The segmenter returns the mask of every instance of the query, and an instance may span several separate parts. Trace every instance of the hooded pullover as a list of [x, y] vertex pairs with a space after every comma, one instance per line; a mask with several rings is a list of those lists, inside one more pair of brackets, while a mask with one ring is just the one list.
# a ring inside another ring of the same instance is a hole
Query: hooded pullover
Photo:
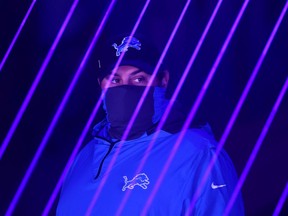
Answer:
[[[109, 124], [106, 119], [95, 126], [93, 131], [94, 139], [83, 148], [76, 158], [64, 182], [57, 210], [57, 216], [79, 216], [86, 215], [88, 208], [90, 214], [94, 216], [111, 216], [115, 215], [132, 216], [143, 215], [143, 209], [146, 209], [145, 215], [154, 216], [170, 216], [184, 215], [188, 210], [194, 195], [210, 162], [214, 156], [217, 144], [208, 125], [187, 130], [177, 148], [175, 148], [183, 123], [186, 119], [186, 115], [182, 112], [179, 104], [175, 104], [162, 130], [156, 131], [157, 123], [138, 138], [125, 141], [119, 141], [109, 135]], [[193, 215], [218, 216], [222, 215], [225, 209], [237, 182], [237, 176], [229, 156], [222, 150], [199, 196], [191, 213]], [[230, 215], [240, 216], [244, 215], [242, 200], [240, 195], [235, 203]], [[162, 103], [155, 103], [155, 119], [159, 120], [168, 102], [160, 101]], [[163, 91], [159, 88], [154, 95], [158, 102], [164, 97]], [[91, 200], [95, 201], [91, 208]], [[144, 166], [139, 170], [139, 164]], [[166, 166], [164, 176], [162, 172]], [[144, 164], [142, 158], [146, 158]], [[167, 161], [171, 161], [167, 167]], [[144, 156], [148, 152], [148, 157]], [[112, 161], [113, 165], [109, 168]]]
[[[159, 178], [164, 166], [172, 152], [180, 133], [171, 133], [161, 130], [153, 146], [149, 151], [149, 155], [142, 169], [137, 171], [140, 162], [148, 148], [154, 134], [145, 134], [139, 138], [123, 142], [117, 142], [108, 141], [110, 137], [96, 137], [84, 147], [75, 160], [64, 182], [57, 210], [57, 216], [76, 216], [85, 215], [103, 179], [108, 176], [92, 209], [91, 215], [109, 216], [116, 215], [126, 193], [130, 193], [120, 215], [128, 216], [141, 214]], [[210, 162], [214, 155], [217, 144], [212, 135], [203, 128], [198, 129], [188, 129], [184, 136], [158, 189], [146, 213], [151, 216], [169, 216], [184, 215], [188, 209], [193, 197]], [[191, 214], [196, 215], [222, 215], [234, 189], [237, 182], [237, 176], [229, 156], [222, 150], [207, 180]], [[241, 197], [239, 196], [235, 203], [230, 215], [244, 215], [244, 211]], [[118, 155], [110, 172], [108, 168], [113, 156], [117, 153]]]

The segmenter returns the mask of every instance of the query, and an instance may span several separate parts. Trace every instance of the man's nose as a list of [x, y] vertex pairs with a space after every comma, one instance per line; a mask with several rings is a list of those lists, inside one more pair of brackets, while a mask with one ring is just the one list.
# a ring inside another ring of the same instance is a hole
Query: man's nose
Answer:
[[122, 85], [131, 85], [129, 81], [130, 80], [122, 80]]

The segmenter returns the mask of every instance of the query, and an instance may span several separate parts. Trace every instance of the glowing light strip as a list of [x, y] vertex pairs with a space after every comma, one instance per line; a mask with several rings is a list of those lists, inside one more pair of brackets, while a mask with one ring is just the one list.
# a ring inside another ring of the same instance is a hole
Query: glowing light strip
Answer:
[[52, 45], [38, 73], [23, 102], [7, 134], [1, 146], [0, 151], [0, 159], [2, 158], [9, 143], [15, 131], [18, 126], [21, 119], [39, 83], [51, 58], [63, 34], [77, 5], [79, 1], [80, 0], [74, 0], [73, 4], [70, 9]]
[[[104, 96], [107, 90], [108, 89], [104, 89], [91, 114], [75, 146], [63, 171], [61, 175], [45, 208], [44, 212], [47, 214], [45, 214], [46, 216], [49, 212], [59, 192], [65, 178], [79, 150], [86, 135], [89, 130], [92, 123], [99, 109], [102, 102]], [[132, 37], [135, 33], [146, 10], [151, 0], [147, 0], [145, 5], [133, 29], [131, 33]], [[121, 53], [121, 54], [116, 64], [115, 68], [117, 68], [120, 64], [123, 58], [125, 53]], [[115, 74], [116, 70], [114, 69], [110, 78], [109, 78], [107, 84], [111, 81], [113, 74]], [[112, 1], [115, 2], [115, 0]]]
[[13, 47], [17, 40], [30, 14], [36, 2], [36, 0], [33, 0], [33, 1], [30, 6], [28, 10], [17, 31], [10, 45], [3, 58], [1, 63], [0, 64], [0, 71], [2, 70], [7, 59], [10, 53], [13, 48]]
[[[228, 36], [225, 41], [220, 53], [219, 54], [211, 70], [209, 75], [203, 88], [202, 87], [202, 92], [206, 90], [208, 86], [208, 85], [212, 78], [218, 66], [231, 39], [234, 33], [242, 15], [248, 3], [248, 1], [247, 1], [243, 4], [242, 8], [239, 13], [233, 26], [228, 35]], [[167, 171], [167, 168], [171, 162], [181, 141], [182, 141], [184, 135], [195, 113], [193, 115], [193, 112], [190, 112], [190, 114], [187, 120], [184, 125], [183, 130], [180, 134], [179, 138], [176, 142], [168, 160], [166, 164], [165, 165], [163, 172], [161, 174], [163, 177], [165, 174], [165, 168]], [[145, 210], [146, 212], [145, 208], [143, 213], [142, 211], [142, 215], [145, 214]], [[158, 181], [157, 185], [160, 185], [160, 181]], [[202, 93], [202, 98], [204, 95], [204, 93]], [[157, 191], [158, 187], [154, 190]], [[192, 111], [195, 110], [197, 109], [192, 109]], [[200, 103], [199, 101], [198, 105], [199, 107], [199, 103]], [[207, 81], [208, 80], [209, 78], [209, 81]]]
[[272, 122], [277, 112], [281, 102], [284, 96], [288, 86], [288, 79], [287, 79], [284, 85], [270, 114], [255, 145], [246, 165], [243, 171], [235, 188], [228, 204], [225, 210], [224, 215], [228, 215], [231, 210], [236, 199], [240, 191], [254, 161], [260, 149]]
[[74, 76], [72, 81], [69, 86], [59, 106], [57, 111], [52, 120], [47, 131], [38, 148], [32, 160], [18, 189], [15, 196], [21, 196], [21, 195], [27, 184], [36, 166], [38, 161], [42, 154], [43, 150], [44, 150], [51, 135], [62, 113], [77, 82], [82, 72], [82, 70], [87, 60], [87, 59], [99, 37], [99, 36], [103, 29], [105, 23], [107, 19], [106, 15], [106, 19], [103, 19], [85, 55], [81, 62], [80, 66]]
[[[47, 130], [46, 134], [39, 147], [39, 152], [42, 152], [60, 116], [65, 107], [66, 104], [78, 80], [82, 72], [82, 70], [95, 45], [98, 40], [101, 33], [112, 10], [117, 0], [112, 0], [97, 30], [88, 48], [72, 81], [70, 84], [68, 89], [50, 125], [48, 130]], [[48, 215], [60, 189], [61, 185], [57, 185], [49, 199], [48, 203], [47, 203], [42, 215]]]
[[[146, 88], [139, 103], [138, 104], [135, 111], [132, 116], [124, 133], [121, 139], [122, 140], [119, 144], [117, 150], [113, 156], [111, 160], [105, 173], [109, 173], [112, 168], [121, 149], [123, 144], [125, 141], [133, 124], [141, 106], [144, 100], [143, 98], [145, 98], [151, 85], [154, 78], [162, 62], [163, 58], [164, 58], [171, 43], [179, 26], [182, 19], [184, 15], [183, 10], [181, 14], [181, 15], [172, 33], [168, 41], [168, 46], [167, 43], [158, 62], [156, 68], [153, 72]], [[94, 196], [86, 214], [86, 215], [90, 215], [93, 208], [97, 200], [108, 177], [108, 175], [104, 175], [103, 179], [101, 180], [100, 185], [97, 190]], [[185, 8], [185, 13], [188, 6], [188, 4]], [[110, 82], [108, 81], [107, 85]]]
[[235, 109], [234, 110], [232, 115], [218, 144], [216, 149], [215, 154], [209, 164], [200, 184], [198, 187], [196, 192], [193, 197], [190, 207], [189, 213], [194, 207], [198, 197], [201, 192], [204, 185], [217, 159], [219, 154], [222, 149], [227, 138], [234, 124], [242, 106], [254, 81], [257, 75], [266, 55], [271, 44], [277, 31], [280, 24], [280, 22], [277, 22], [277, 23], [271, 34], [257, 63], [250, 77], [240, 98]]
[[[127, 138], [131, 128], [137, 116], [147, 94], [159, 68], [170, 46], [179, 27], [187, 10], [191, 0], [188, 0], [185, 5], [175, 26], [162, 53], [158, 62], [145, 89], [139, 102], [138, 103], [136, 108], [131, 118], [118, 146], [117, 150], [113, 156], [111, 160], [105, 173], [108, 174], [112, 168], [116, 160], [121, 149], [123, 144]], [[86, 214], [86, 215], [90, 215], [93, 208], [96, 202], [109, 175], [104, 175], [96, 192], [94, 196]]]
[[[260, 148], [272, 121], [276, 113], [287, 88], [288, 82], [288, 78], [287, 80], [273, 108], [259, 138], [252, 152], [239, 180], [235, 188], [231, 198], [227, 206], [225, 211], [225, 215], [228, 215], [240, 191], [253, 163]], [[288, 6], [288, 2], [287, 2], [285, 7], [284, 7], [282, 12], [275, 27], [273, 32], [276, 32], [287, 10]], [[274, 40], [272, 36], [270, 41]]]
[[[163, 126], [167, 118], [176, 99], [185, 80], [192, 66], [201, 47], [206, 36], [219, 9], [222, 2], [222, 0], [219, 0], [212, 14], [198, 43], [190, 59], [180, 80], [175, 91], [174, 92], [172, 97], [164, 113], [162, 118], [157, 127], [156, 131], [153, 136], [143, 157], [135, 173], [135, 175], [141, 171], [148, 157], [151, 150], [154, 145], [155, 141], [159, 134], [159, 132]], [[120, 204], [118, 209], [116, 215], [121, 215], [121, 214], [130, 195], [131, 191], [129, 189], [125, 195], [121, 203]], [[153, 199], [154, 195], [152, 191], [152, 195], [150, 196], [145, 207], [144, 214], [146, 214], [146, 212]]]
[[273, 216], [278, 216], [280, 213], [283, 206], [288, 195], [288, 181], [286, 185], [286, 186], [279, 200], [275, 210], [273, 214]]
[[[13, 123], [12, 127], [11, 127], [7, 137], [1, 147], [1, 154], [0, 159], [2, 155], [3, 156], [4, 151], [6, 148], [24, 112], [41, 78], [48, 63], [51, 58], [54, 51], [67, 25], [78, 3], [78, 0], [75, 0], [72, 5], [66, 18], [48, 54], [44, 62], [41, 67], [41, 68], [28, 93], [23, 104], [22, 105], [20, 110], [18, 113], [16, 118]], [[37, 159], [33, 160], [29, 167], [16, 193], [13, 198], [5, 215], [11, 215], [13, 212], [20, 198], [30, 176], [40, 156], [40, 155], [37, 151], [36, 156]]]

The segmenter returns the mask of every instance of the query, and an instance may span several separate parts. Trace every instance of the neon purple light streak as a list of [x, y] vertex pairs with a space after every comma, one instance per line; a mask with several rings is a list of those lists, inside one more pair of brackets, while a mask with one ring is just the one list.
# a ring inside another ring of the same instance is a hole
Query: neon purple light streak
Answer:
[[225, 210], [224, 215], [228, 215], [231, 210], [236, 199], [240, 191], [254, 161], [260, 149], [272, 122], [277, 112], [283, 98], [287, 89], [288, 85], [288, 77], [283, 87], [271, 112], [269, 116], [256, 143], [243, 171], [236, 186], [234, 190], [231, 198]]
[[[64, 179], [68, 172], [77, 154], [86, 135], [99, 109], [102, 102], [104, 96], [107, 90], [106, 88], [105, 88], [102, 93], [93, 110], [79, 138], [77, 143], [74, 148], [72, 154], [71, 154], [67, 163], [59, 179], [47, 204], [43, 213], [44, 215], [48, 214], [57, 196], [63, 183]], [[140, 15], [140, 17], [137, 21], [131, 34], [132, 37], [135, 33], [145, 12], [147, 7], [150, 2], [150, 1], [151, 0], [147, 1]], [[107, 12], [106, 11], [105, 17], [109, 15], [106, 14], [109, 14], [116, 0], [113, 0], [110, 5]], [[123, 58], [123, 53], [122, 53], [117, 62], [115, 67], [117, 68], [120, 64], [120, 62]], [[111, 80], [113, 75], [108, 80], [108, 84]], [[113, 70], [113, 72], [115, 75], [116, 70]]]
[[[161, 64], [176, 33], [184, 16], [187, 9], [190, 3], [190, 0], [188, 0], [186, 4], [169, 38], [168, 42], [165, 47], [156, 66], [156, 67], [153, 72], [146, 88], [145, 89], [143, 94], [135, 110], [122, 137], [117, 150], [113, 156], [111, 160], [105, 173], [109, 173], [116, 160], [121, 149], [124, 141], [125, 141], [134, 122], [144, 100], [152, 83]], [[104, 175], [103, 179], [102, 179], [98, 188], [87, 211], [85, 215], [90, 215], [93, 208], [97, 200], [108, 177], [108, 175]]]
[[[276, 102], [262, 131], [260, 137], [259, 137], [255, 146], [244, 169], [240, 178], [235, 188], [231, 198], [227, 206], [225, 211], [225, 215], [228, 215], [240, 191], [246, 178], [251, 167], [253, 163], [260, 148], [272, 121], [277, 111], [283, 97], [287, 89], [288, 83], [288, 78]], [[287, 10], [288, 6], [288, 2], [287, 2], [274, 28], [273, 33], [272, 32], [273, 37], [272, 38], [271, 36], [269, 41], [272, 41], [275, 34]]]
[[[3, 155], [4, 151], [8, 144], [26, 108], [39, 82], [50, 59], [68, 23], [78, 3], [78, 0], [75, 0], [72, 6], [71, 7], [69, 12], [52, 46], [36, 78], [33, 83], [32, 87], [31, 87], [27, 96], [26, 97], [24, 102], [21, 107], [20, 112], [18, 112], [17, 116], [13, 123], [12, 128], [10, 128], [9, 134], [6, 138], [2, 147], [4, 146], [1, 156]], [[25, 187], [40, 156], [42, 151], [38, 151], [39, 150], [38, 148], [37, 152], [32, 161], [23, 179], [22, 180], [20, 185], [15, 195], [14, 196], [12, 201], [6, 213], [6, 215], [11, 215], [13, 212], [20, 198]], [[43, 150], [44, 146], [43, 145], [42, 150]], [[44, 140], [47, 137], [45, 136]]]
[[216, 150], [215, 154], [210, 162], [206, 171], [202, 179], [202, 181], [195, 194], [191, 203], [190, 210], [190, 211], [193, 209], [197, 199], [207, 179], [209, 174], [212, 169], [223, 146], [234, 124], [242, 106], [254, 81], [257, 75], [266, 55], [271, 44], [278, 29], [282, 19], [279, 19], [272, 32], [256, 65], [251, 75], [239, 100], [227, 125], [218, 145], [216, 149]]
[[[197, 45], [189, 61], [177, 87], [163, 115], [160, 122], [159, 123], [151, 141], [139, 165], [135, 174], [139, 173], [143, 167], [148, 157], [149, 153], [153, 146], [157, 137], [158, 137], [159, 133], [159, 131], [163, 126], [168, 116], [182, 86], [193, 64], [206, 36], [219, 9], [222, 2], [222, 0], [220, 0], [216, 6], [213, 12]], [[128, 199], [130, 195], [131, 191], [127, 191], [117, 211], [116, 215], [121, 215], [121, 213], [125, 206], [126, 202]], [[145, 207], [147, 209], [143, 211], [146, 212], [152, 202], [153, 199], [156, 191], [154, 190], [149, 198]]]
[[158, 70], [159, 70], [161, 64], [170, 46], [179, 27], [187, 10], [191, 0], [188, 0], [185, 5], [177, 22], [173, 30], [165, 47], [155, 68], [148, 83], [138, 104], [137, 105], [136, 109], [132, 116], [126, 129], [124, 134], [123, 135], [122, 140], [126, 140], [127, 137], [138, 114], [145, 99], [151, 86], [154, 79]]
[[[244, 6], [240, 12], [228, 36], [214, 65], [213, 66], [211, 71], [215, 72], [217, 67], [219, 64], [222, 57], [235, 30], [246, 7], [248, 2], [246, 2], [246, 5], [244, 2]], [[180, 135], [179, 138], [174, 146], [173, 150], [172, 151], [166, 164], [165, 165], [164, 170], [162, 173], [163, 177], [168, 168], [170, 163], [173, 158], [180, 143], [192, 119], [191, 114], [190, 116], [189, 114], [190, 118], [188, 116], [188, 118], [184, 125], [183, 130]], [[207, 89], [209, 82], [207, 83], [206, 81], [204, 90]], [[142, 215], [147, 211], [147, 207], [145, 207], [144, 212], [143, 210]], [[160, 185], [160, 182], [158, 182], [158, 187], [154, 190], [157, 191]], [[210, 71], [210, 76], [207, 77], [210, 79], [211, 82], [212, 77]], [[152, 202], [152, 198], [153, 199], [152, 197], [150, 201], [148, 199], [148, 202]]]
[[[92, 40], [92, 41], [89, 46], [73, 79], [56, 113], [42, 142], [39, 147], [38, 151], [42, 152], [54, 128], [72, 92], [82, 72], [82, 70], [86, 62], [100, 35], [113, 8], [115, 4], [116, 0], [112, 0], [110, 4]], [[49, 213], [61, 186], [57, 184], [57, 185], [52, 194], [42, 214], [43, 215], [48, 215]], [[72, 155], [77, 154], [78, 150], [77, 148], [77, 152], [73, 151]], [[83, 140], [85, 136], [81, 139]], [[68, 165], [66, 165], [65, 170], [67, 166]]]
[[[109, 173], [112, 168], [121, 149], [123, 143], [126, 139], [133, 123], [139, 111], [140, 110], [136, 108], [136, 109], [133, 115], [135, 116], [133, 121], [133, 116], [132, 117], [122, 137], [117, 150], [113, 156], [113, 157], [108, 166], [106, 173]], [[104, 175], [103, 179], [102, 179], [98, 188], [86, 213], [86, 215], [90, 215], [93, 208], [105, 184], [108, 177], [108, 175]], [[159, 69], [160, 65], [172, 41], [172, 38], [170, 38], [168, 47], [167, 44], [157, 64], [156, 68], [153, 72], [151, 76], [151, 79], [148, 84], [148, 85], [148, 89], [150, 85], [151, 87], [152, 81], [154, 78], [158, 69]], [[142, 97], [142, 98], [146, 96], [148, 92], [147, 90], [145, 96], [145, 90]], [[176, 32], [176, 31], [174, 28], [173, 34], [172, 32], [173, 38]], [[176, 24], [177, 27], [175, 28], [178, 28], [180, 24], [180, 22]], [[184, 14], [180, 16], [182, 20]], [[117, 62], [116, 67], [116, 69], [119, 65]], [[117, 71], [115, 69], [112, 74], [113, 74]], [[141, 99], [139, 103], [138, 104], [138, 108], [141, 101]], [[108, 84], [110, 80], [106, 83]], [[137, 112], [136, 115], [135, 115], [135, 112]], [[165, 53], [163, 56], [164, 51]], [[147, 88], [145, 89], [146, 91], [147, 89]], [[142, 102], [143, 104], [143, 99]], [[130, 129], [129, 127], [130, 124]]]
[[286, 186], [280, 198], [280, 200], [279, 200], [275, 210], [273, 214], [273, 216], [278, 216], [280, 213], [283, 206], [288, 195], [288, 182], [287, 182]]
[[36, 166], [38, 161], [42, 154], [43, 150], [44, 150], [51, 135], [59, 119], [74, 88], [82, 72], [83, 67], [86, 63], [87, 59], [91, 52], [96, 42], [97, 41], [102, 30], [106, 20], [102, 20], [102, 22], [96, 33], [96, 34], [91, 43], [78, 69], [63, 98], [61, 104], [60, 104], [56, 113], [53, 118], [52, 122], [51, 122], [47, 131], [39, 146], [25, 175], [16, 193], [15, 197], [18, 196], [20, 197], [28, 182]]
[[36, 2], [36, 0], [33, 0], [33, 1], [30, 6], [28, 10], [17, 31], [9, 47], [4, 56], [4, 58], [3, 58], [1, 63], [0, 64], [0, 71], [2, 70], [7, 59], [11, 51], [19, 36], [21, 31], [25, 24], [34, 6]]
[[32, 85], [29, 90], [29, 91], [24, 100], [8, 132], [1, 146], [0, 151], [0, 159], [2, 158], [4, 153], [22, 117], [40, 81], [51, 58], [64, 32], [77, 5], [79, 0], [74, 0], [73, 4], [70, 9], [54, 41], [36, 77]]

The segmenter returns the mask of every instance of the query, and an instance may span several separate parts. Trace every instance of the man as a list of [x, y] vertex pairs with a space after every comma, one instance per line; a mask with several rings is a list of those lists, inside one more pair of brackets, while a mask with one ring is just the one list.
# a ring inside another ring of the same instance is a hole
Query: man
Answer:
[[[157, 131], [157, 126], [169, 102], [165, 98], [165, 92], [169, 79], [169, 74], [162, 63], [157, 75], [150, 88], [137, 117], [129, 133], [125, 133], [127, 126], [146, 87], [151, 79], [151, 75], [160, 56], [151, 44], [135, 37], [125, 37], [120, 44], [115, 43], [105, 48], [98, 60], [98, 69], [99, 83], [103, 91], [107, 91], [103, 102], [106, 113], [106, 118], [94, 127], [94, 138], [78, 155], [65, 180], [58, 206], [57, 215], [85, 215], [87, 211], [93, 215], [142, 215], [145, 208], [145, 215], [186, 215], [193, 197], [211, 160], [215, 153], [216, 143], [208, 126], [199, 127], [188, 129], [153, 199], [151, 199], [151, 194], [162, 171], [165, 164], [169, 157], [178, 138], [186, 118], [179, 105], [175, 104], [169, 116], [161, 130]], [[194, 208], [191, 212], [192, 215], [222, 215], [228, 202], [237, 181], [237, 177], [232, 163], [227, 154], [222, 151], [202, 190]], [[242, 201], [240, 196], [231, 211], [231, 215], [244, 215]], [[111, 74], [116, 62], [124, 51], [125, 55], [115, 74]], [[100, 189], [101, 191], [95, 203], [91, 206], [91, 202]], [[147, 207], [147, 200], [152, 200], [151, 204]], [[146, 157], [148, 151], [148, 156], [143, 164], [142, 159]], [[157, 132], [157, 139], [153, 138]], [[123, 135], [127, 134], [124, 141]], [[141, 163], [141, 170], [138, 169]], [[113, 166], [109, 169], [112, 162]]]

